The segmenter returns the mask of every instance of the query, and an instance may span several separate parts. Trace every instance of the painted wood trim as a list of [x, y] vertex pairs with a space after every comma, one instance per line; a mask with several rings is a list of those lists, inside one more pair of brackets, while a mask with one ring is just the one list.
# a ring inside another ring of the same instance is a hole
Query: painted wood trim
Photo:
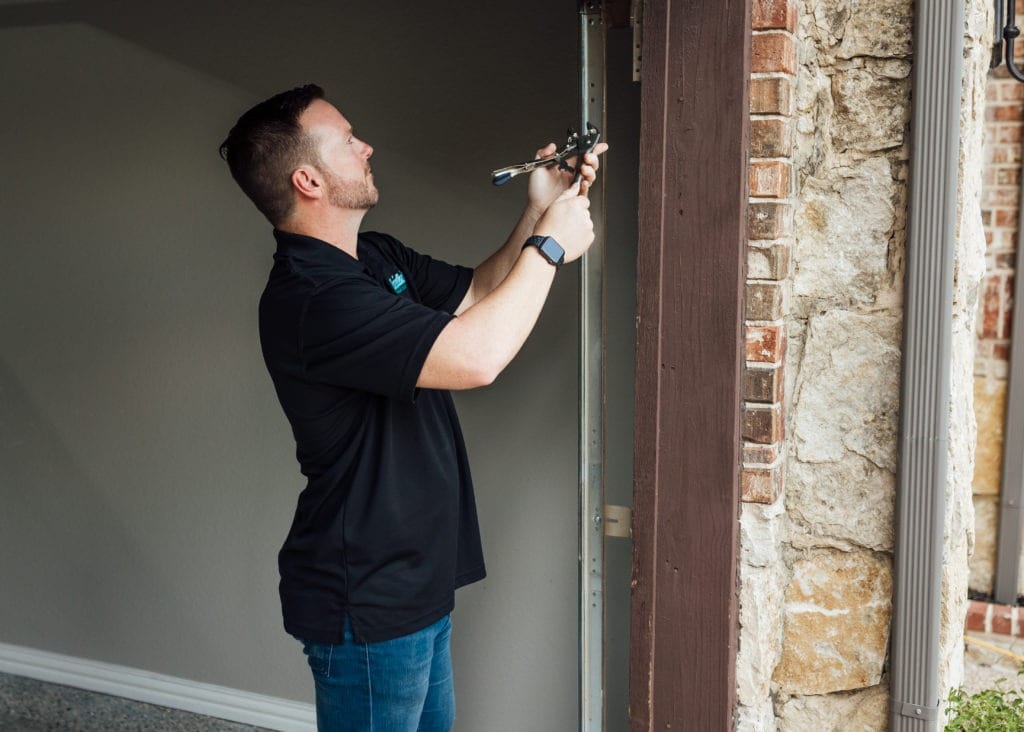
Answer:
[[746, 274], [747, 186], [750, 52], [750, 0], [647, 1], [644, 6], [638, 263], [637, 344], [630, 695], [631, 730], [669, 729], [732, 730], [735, 704], [741, 381], [743, 365], [743, 305]]
[[194, 681], [138, 669], [8, 644], [0, 644], [0, 672], [73, 687], [270, 729], [291, 732], [312, 732], [316, 730], [315, 709], [312, 705]]

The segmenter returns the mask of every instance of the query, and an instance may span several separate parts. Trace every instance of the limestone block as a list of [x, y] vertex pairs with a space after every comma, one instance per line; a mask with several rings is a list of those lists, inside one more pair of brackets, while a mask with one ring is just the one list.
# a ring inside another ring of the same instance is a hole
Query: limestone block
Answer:
[[783, 652], [773, 678], [784, 694], [819, 694], [870, 687], [879, 684], [888, 642], [892, 592], [892, 574], [889, 559], [871, 552], [820, 551], [794, 562], [792, 579], [785, 592]]
[[[787, 336], [787, 346], [784, 356], [784, 367], [783, 371], [784, 383], [783, 389], [787, 400], [784, 411], [786, 435], [791, 437], [794, 432], [794, 416], [796, 411], [795, 406], [790, 395], [796, 394], [797, 379], [804, 352], [808, 332], [806, 320], [790, 316], [786, 318], [785, 325]], [[795, 449], [792, 438], [786, 440], [787, 455], [795, 455]], [[788, 301], [792, 303], [794, 298], [790, 297]]]
[[998, 521], [998, 497], [983, 495], [975, 495], [973, 499], [975, 522], [975, 534], [974, 551], [969, 561], [970, 572], [969, 579], [969, 588], [978, 592], [987, 593], [993, 591], [994, 583]]
[[[975, 469], [975, 456], [978, 439], [975, 411], [973, 360], [975, 344], [973, 305], [963, 293], [969, 287], [963, 281], [954, 288], [954, 304], [950, 366], [950, 401], [947, 497], [947, 508], [945, 540], [949, 543], [965, 542], [964, 570], [966, 584], [967, 558], [972, 552], [975, 538], [972, 498], [972, 485]], [[956, 255], [961, 261], [966, 255], [962, 249]], [[961, 297], [957, 298], [957, 288], [961, 291]]]
[[[798, 78], [796, 104], [798, 112], [795, 121], [795, 129], [798, 134], [794, 136], [794, 160], [800, 169], [817, 175], [831, 151], [832, 121], [834, 114], [834, 101], [832, 97], [830, 78], [818, 67], [801, 66], [798, 70]], [[798, 188], [803, 179], [798, 175]]]
[[862, 56], [881, 57], [906, 57], [911, 55], [913, 7], [911, 0], [851, 0], [840, 3], [849, 9], [849, 17], [842, 31], [842, 39], [836, 57], [848, 59]]
[[974, 381], [974, 411], [977, 422], [977, 443], [975, 457], [975, 468], [973, 478], [973, 493], [985, 495], [998, 495], [1000, 491], [1006, 402], [1007, 382], [993, 379], [980, 378]]
[[938, 670], [940, 689], [940, 698], [946, 698], [950, 688], [959, 684], [963, 676], [963, 638], [968, 602], [968, 573], [966, 542], [963, 536], [959, 536], [955, 542], [947, 543], [945, 551], [940, 599], [940, 624]]
[[813, 15], [813, 25], [807, 29], [821, 48], [840, 58], [848, 59], [865, 56], [882, 57], [905, 57], [911, 54], [912, 2], [907, 0], [816, 0], [810, 4]]
[[909, 82], [904, 79], [896, 79], [877, 73], [872, 69], [854, 69], [836, 72], [832, 78], [832, 93], [835, 100], [834, 145], [839, 150], [853, 149], [865, 151], [878, 151], [900, 146], [909, 117]]
[[786, 498], [791, 524], [789, 535], [793, 545], [798, 548], [830, 546], [848, 550], [861, 547], [879, 551], [891, 551], [893, 544], [893, 518], [896, 477], [893, 472], [879, 468], [869, 460], [848, 453], [845, 458], [835, 463], [810, 464], [792, 460], [787, 467]]
[[770, 700], [766, 700], [755, 706], [738, 705], [736, 712], [736, 729], [742, 732], [776, 732], [777, 728], [772, 704]]
[[[948, 690], [965, 685], [965, 657], [966, 645], [963, 639], [963, 631], [964, 623], [961, 622], [955, 640], [948, 653], [940, 657], [939, 673], [940, 685], [940, 698], [948, 698]], [[963, 617], [965, 622], [967, 613], [966, 606], [970, 603], [965, 591], [960, 597], [964, 607]]]
[[875, 686], [863, 691], [832, 694], [824, 696], [800, 696], [792, 697], [778, 704], [778, 732], [877, 732], [888, 728], [888, 689], [884, 686]]
[[792, 542], [796, 547], [833, 546], [849, 549], [857, 545], [877, 550], [890, 550], [893, 543], [893, 507], [897, 445], [900, 354], [898, 348], [900, 323], [892, 316], [834, 311], [808, 319], [790, 426], [794, 455], [787, 467], [787, 505], [793, 524]]
[[888, 280], [888, 254], [890, 234], [894, 224], [893, 198], [897, 184], [893, 182], [889, 161], [880, 157], [872, 157], [845, 167], [827, 169], [820, 176], [809, 176], [804, 179], [801, 197], [795, 212], [796, 240], [793, 255], [795, 265], [794, 290], [795, 297], [814, 301], [802, 304], [805, 311], [827, 304], [873, 303]]
[[891, 471], [896, 469], [899, 389], [901, 356], [900, 351], [901, 322], [899, 318], [879, 313], [865, 314], [834, 310], [809, 318], [808, 334], [794, 398], [794, 440], [799, 461], [816, 463], [839, 462], [848, 451], [865, 457], [880, 468]]
[[779, 544], [783, 536], [783, 524], [779, 517], [784, 509], [781, 501], [769, 505], [745, 503], [741, 505], [740, 526], [740, 542], [742, 562], [753, 567], [766, 567], [780, 563]]
[[739, 648], [736, 665], [737, 700], [739, 704], [754, 707], [769, 701], [772, 675], [780, 656], [782, 648], [782, 600], [786, 582], [784, 566], [780, 564], [764, 568], [754, 568], [744, 564], [740, 568]]
[[910, 76], [912, 69], [912, 65], [909, 60], [897, 59], [872, 59], [866, 62], [866, 67], [872, 70], [878, 75], [893, 79], [906, 79]]
[[[980, 203], [983, 184], [983, 172], [986, 167], [984, 142], [985, 132], [985, 88], [988, 76], [987, 59], [981, 57], [988, 47], [983, 45], [967, 54], [964, 73], [964, 104], [961, 109], [961, 147], [958, 159], [958, 172], [962, 187], [958, 190], [957, 251], [955, 290], [963, 290], [962, 284], [976, 288], [985, 271], [985, 256], [986, 245]], [[965, 266], [967, 270], [966, 284], [960, 281], [960, 274]]]
[[[965, 0], [965, 47], [971, 51], [979, 49], [990, 50], [993, 43], [994, 29], [994, 11], [993, 4], [983, 0]], [[979, 68], [987, 68], [979, 63]]]

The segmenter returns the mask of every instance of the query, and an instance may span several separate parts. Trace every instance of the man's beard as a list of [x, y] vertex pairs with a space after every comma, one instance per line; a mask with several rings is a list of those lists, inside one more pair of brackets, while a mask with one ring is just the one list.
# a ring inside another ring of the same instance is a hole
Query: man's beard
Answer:
[[362, 181], [344, 181], [329, 171], [324, 171], [328, 186], [328, 202], [332, 205], [340, 208], [356, 210], [368, 210], [375, 206], [378, 201], [379, 193], [367, 174]]

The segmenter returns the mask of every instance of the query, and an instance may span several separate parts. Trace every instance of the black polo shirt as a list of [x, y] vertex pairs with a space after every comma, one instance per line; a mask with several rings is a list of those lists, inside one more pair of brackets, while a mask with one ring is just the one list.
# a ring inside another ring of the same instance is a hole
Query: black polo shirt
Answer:
[[469, 288], [473, 271], [420, 255], [386, 234], [360, 233], [356, 258], [316, 238], [275, 231], [278, 251], [259, 307], [260, 336], [264, 359], [295, 438], [300, 469], [309, 481], [299, 496], [292, 526], [279, 555], [280, 589], [285, 629], [297, 638], [326, 643], [342, 643], [344, 614], [349, 614], [357, 641], [376, 642], [404, 635], [430, 625], [454, 608], [454, 589], [485, 577], [473, 490], [463, 437], [449, 391], [415, 388], [429, 350]]

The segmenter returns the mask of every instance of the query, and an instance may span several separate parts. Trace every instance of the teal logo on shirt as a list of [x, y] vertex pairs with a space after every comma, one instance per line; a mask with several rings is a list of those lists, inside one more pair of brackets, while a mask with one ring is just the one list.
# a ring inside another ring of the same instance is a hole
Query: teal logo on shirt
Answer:
[[396, 294], [400, 294], [407, 289], [406, 281], [402, 272], [395, 272], [388, 280], [390, 286]]

